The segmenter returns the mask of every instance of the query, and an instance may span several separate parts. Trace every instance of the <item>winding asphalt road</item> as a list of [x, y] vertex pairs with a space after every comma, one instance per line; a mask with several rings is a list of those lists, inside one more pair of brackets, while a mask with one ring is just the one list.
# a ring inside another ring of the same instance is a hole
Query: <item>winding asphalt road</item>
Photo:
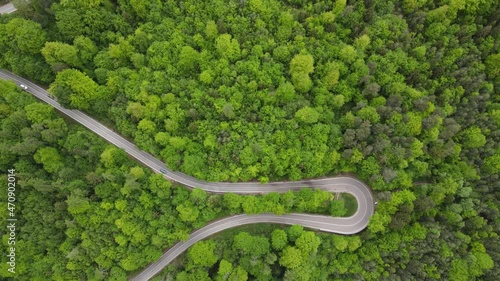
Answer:
[[113, 144], [123, 149], [131, 156], [158, 173], [164, 168], [167, 172], [162, 174], [166, 178], [192, 188], [198, 187], [210, 192], [222, 193], [229, 192], [245, 194], [254, 193], [285, 192], [289, 190], [298, 190], [304, 187], [312, 187], [319, 188], [333, 192], [344, 192], [352, 195], [357, 199], [358, 209], [353, 216], [345, 218], [333, 217], [321, 215], [299, 214], [273, 215], [274, 214], [242, 215], [232, 216], [213, 222], [191, 234], [187, 241], [180, 242], [171, 248], [157, 261], [149, 266], [131, 280], [148, 280], [158, 273], [175, 258], [196, 242], [223, 230], [242, 225], [257, 223], [299, 224], [306, 227], [332, 233], [345, 234], [354, 234], [363, 230], [368, 225], [370, 217], [374, 214], [374, 203], [372, 195], [368, 187], [360, 181], [351, 177], [340, 177], [298, 181], [294, 182], [274, 182], [263, 184], [254, 182], [242, 183], [208, 182], [196, 179], [183, 173], [172, 171], [166, 168], [165, 164], [151, 155], [143, 151], [127, 140], [82, 112], [77, 110], [70, 110], [63, 107], [51, 97], [47, 91], [25, 79], [4, 70], [0, 70], [0, 78], [13, 81], [18, 85], [23, 84], [29, 87], [27, 91], [39, 99], [49, 104], [61, 112], [75, 120]]
[[9, 4], [6, 4], [2, 6], [0, 6], [0, 14], [8, 14], [13, 12], [17, 10], [16, 9], [12, 3], [7, 3]]

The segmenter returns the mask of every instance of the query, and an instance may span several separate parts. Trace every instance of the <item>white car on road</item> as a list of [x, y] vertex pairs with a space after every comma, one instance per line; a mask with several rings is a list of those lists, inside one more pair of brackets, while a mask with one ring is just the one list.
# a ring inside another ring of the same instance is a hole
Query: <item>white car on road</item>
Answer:
[[28, 88], [26, 85], [22, 84], [20, 84], [20, 86], [23, 90], [27, 90]]

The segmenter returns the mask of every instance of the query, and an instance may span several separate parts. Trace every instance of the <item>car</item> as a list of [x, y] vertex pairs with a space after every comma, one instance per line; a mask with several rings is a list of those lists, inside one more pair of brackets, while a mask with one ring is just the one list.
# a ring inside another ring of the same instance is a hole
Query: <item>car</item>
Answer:
[[166, 174], [167, 172], [167, 170], [165, 169], [160, 169], [160, 171], [161, 173]]
[[26, 85], [22, 84], [20, 84], [20, 86], [23, 90], [27, 90], [28, 88]]

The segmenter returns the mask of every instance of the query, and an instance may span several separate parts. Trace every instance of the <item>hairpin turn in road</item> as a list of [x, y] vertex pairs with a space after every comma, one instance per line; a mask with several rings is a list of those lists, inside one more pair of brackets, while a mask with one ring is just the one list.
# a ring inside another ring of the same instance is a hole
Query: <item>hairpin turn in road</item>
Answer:
[[274, 182], [263, 184], [256, 182], [241, 183], [209, 182], [196, 179], [188, 175], [168, 169], [164, 163], [153, 156], [136, 147], [135, 145], [92, 118], [80, 111], [67, 109], [61, 106], [58, 102], [51, 98], [47, 91], [35, 84], [23, 78], [4, 70], [0, 70], [0, 79], [15, 81], [18, 86], [23, 85], [23, 89], [39, 99], [49, 104], [64, 114], [73, 119], [116, 146], [125, 150], [125, 152], [156, 172], [162, 174], [166, 178], [191, 188], [198, 187], [209, 192], [223, 193], [228, 192], [243, 194], [257, 193], [284, 192], [291, 190], [298, 190], [304, 187], [320, 188], [332, 192], [344, 192], [353, 195], [357, 200], [358, 208], [355, 214], [346, 218], [332, 217], [323, 215], [299, 214], [273, 215], [274, 214], [240, 215], [232, 216], [211, 223], [191, 234], [188, 240], [178, 243], [164, 253], [160, 259], [149, 266], [131, 280], [133, 281], [148, 280], [158, 273], [175, 258], [196, 242], [223, 230], [242, 225], [258, 223], [272, 223], [292, 225], [299, 224], [309, 228], [332, 233], [345, 234], [354, 234], [363, 230], [368, 225], [370, 217], [374, 214], [374, 200], [368, 187], [360, 181], [351, 177], [340, 177], [306, 180], [291, 182]]

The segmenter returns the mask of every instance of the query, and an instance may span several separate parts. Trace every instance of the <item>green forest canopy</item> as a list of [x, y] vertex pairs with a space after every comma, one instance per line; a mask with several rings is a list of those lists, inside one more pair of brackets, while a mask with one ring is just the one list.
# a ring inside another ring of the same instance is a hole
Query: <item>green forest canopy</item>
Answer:
[[[373, 188], [380, 202], [367, 231], [360, 234], [362, 246], [352, 252], [352, 268], [341, 270], [326, 262], [328, 278], [377, 280], [394, 278], [470, 280], [478, 276], [488, 281], [499, 275], [500, 255], [498, 201], [500, 166], [500, 99], [499, 2], [478, 0], [406, 1], [260, 1], [65, 1], [36, 0], [19, 7], [17, 14], [0, 17], [0, 66], [38, 82], [50, 85], [50, 90], [65, 106], [82, 109], [114, 126], [143, 149], [160, 157], [173, 169], [210, 181], [238, 181], [312, 178], [352, 171]], [[59, 169], [57, 151], [44, 148], [35, 158], [47, 171]], [[237, 275], [251, 270], [234, 264]], [[75, 194], [72, 198], [88, 198], [90, 185], [84, 194]], [[75, 210], [85, 212], [87, 204], [81, 202]], [[15, 141], [30, 146], [24, 136]], [[42, 111], [28, 118], [45, 118]], [[187, 269], [186, 274], [196, 276], [196, 269]], [[87, 229], [88, 235], [94, 235], [99, 229]], [[303, 279], [315, 280], [314, 271]], [[62, 138], [63, 133], [44, 137]], [[218, 268], [221, 256], [212, 269]]]

